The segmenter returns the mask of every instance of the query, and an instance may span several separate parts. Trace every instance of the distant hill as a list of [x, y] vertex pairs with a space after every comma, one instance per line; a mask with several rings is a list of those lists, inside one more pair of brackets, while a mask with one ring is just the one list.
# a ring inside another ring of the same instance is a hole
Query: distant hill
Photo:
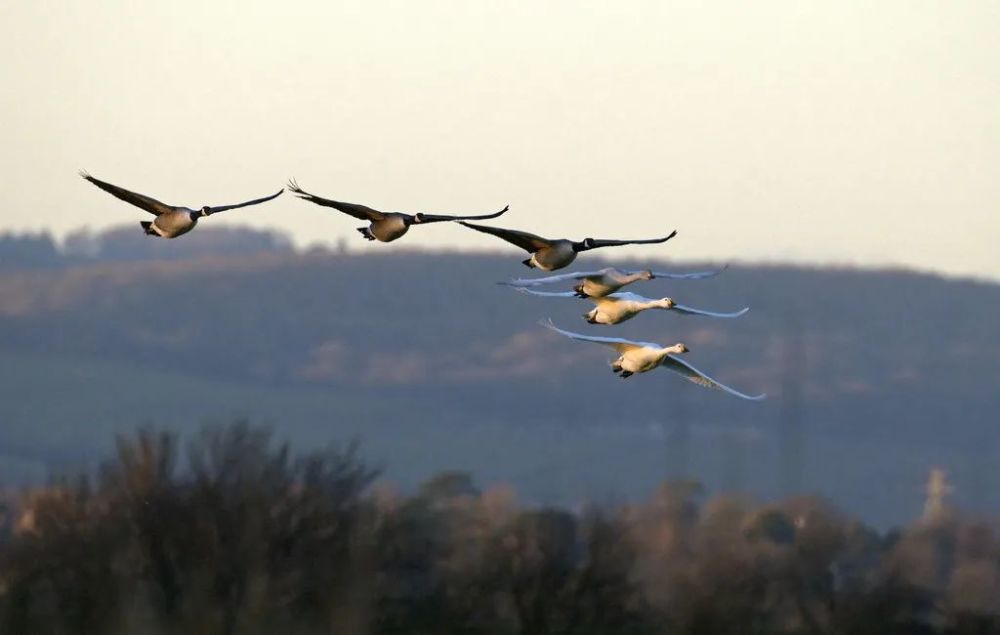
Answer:
[[96, 233], [81, 229], [70, 234], [61, 245], [49, 234], [0, 234], [0, 271], [62, 268], [107, 262], [123, 262], [177, 260], [209, 256], [217, 257], [271, 253], [289, 253], [293, 250], [290, 240], [279, 232], [254, 230], [246, 228], [199, 227], [198, 231], [185, 236], [184, 242], [159, 240], [145, 235], [137, 223]]
[[[88, 458], [107, 447], [111, 431], [151, 421], [186, 427], [242, 413], [275, 422], [302, 444], [359, 435], [372, 458], [385, 462], [390, 474], [407, 484], [437, 469], [466, 467], [487, 480], [510, 480], [530, 496], [560, 500], [646, 494], [666, 475], [685, 473], [714, 487], [738, 488], [766, 497], [778, 495], [781, 466], [795, 471], [782, 448], [796, 447], [794, 432], [781, 434], [783, 420], [802, 422], [804, 477], [798, 489], [821, 493], [878, 524], [904, 520], [919, 510], [922, 480], [931, 464], [949, 468], [961, 503], [984, 510], [1000, 510], [1000, 475], [994, 470], [1000, 418], [1000, 332], [993, 318], [1000, 310], [1000, 286], [896, 271], [734, 265], [724, 274], [706, 281], [652, 281], [634, 290], [714, 310], [752, 309], [737, 321], [645, 313], [618, 327], [589, 326], [580, 317], [591, 305], [585, 301], [528, 297], [493, 283], [530, 273], [510, 255], [409, 252], [371, 247], [361, 254], [297, 253], [273, 245], [252, 255], [214, 255], [174, 261], [81, 264], [62, 268], [0, 272], [0, 443], [7, 456], [0, 471], [30, 479], [42, 469]], [[611, 375], [607, 348], [564, 340], [535, 324], [544, 317], [573, 330], [689, 345], [688, 361], [741, 389], [770, 393], [764, 404], [745, 403], [662, 372], [620, 380]], [[699, 269], [711, 263], [657, 263], [657, 268]], [[605, 262], [589, 256], [580, 262], [590, 269]]]

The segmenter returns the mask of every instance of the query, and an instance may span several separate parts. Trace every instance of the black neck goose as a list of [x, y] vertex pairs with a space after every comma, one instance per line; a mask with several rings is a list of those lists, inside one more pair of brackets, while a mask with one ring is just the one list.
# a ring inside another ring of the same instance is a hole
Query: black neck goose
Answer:
[[141, 221], [140, 224], [147, 235], [165, 238], [175, 238], [192, 230], [195, 226], [199, 218], [223, 211], [254, 205], [269, 201], [277, 197], [284, 191], [283, 189], [272, 195], [238, 204], [219, 206], [203, 206], [198, 209], [168, 205], [150, 197], [130, 191], [95, 178], [81, 171], [81, 177], [103, 190], [120, 199], [152, 214], [156, 217], [153, 221]]
[[635, 244], [644, 244], [663, 243], [676, 235], [676, 231], [663, 238], [636, 240], [611, 240], [586, 238], [581, 241], [574, 241], [567, 239], [548, 239], [527, 232], [486, 226], [464, 222], [460, 223], [474, 230], [496, 236], [530, 253], [531, 257], [521, 262], [530, 268], [537, 268], [548, 271], [564, 268], [573, 262], [579, 252], [605, 247]]
[[399, 212], [384, 212], [362, 205], [331, 200], [311, 194], [301, 189], [293, 179], [288, 184], [288, 189], [301, 198], [315, 204], [335, 209], [360, 220], [366, 221], [370, 224], [357, 230], [369, 241], [391, 242], [406, 234], [411, 225], [470, 219], [471, 220], [483, 220], [496, 218], [508, 211], [509, 205], [496, 213], [474, 216], [456, 216], [421, 213], [410, 214]]

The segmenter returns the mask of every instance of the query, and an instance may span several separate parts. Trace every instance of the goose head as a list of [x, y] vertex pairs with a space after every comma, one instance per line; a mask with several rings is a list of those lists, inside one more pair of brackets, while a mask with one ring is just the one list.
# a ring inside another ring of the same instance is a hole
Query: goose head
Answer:
[[425, 222], [425, 216], [423, 213], [419, 212], [413, 215], [412, 220], [410, 220], [408, 224], [419, 224]]
[[587, 237], [581, 241], [572, 243], [572, 247], [575, 252], [580, 252], [589, 250], [594, 249], [597, 245], [595, 239]]
[[210, 206], [203, 206], [199, 211], [198, 217], [206, 217], [210, 215], [213, 211]]

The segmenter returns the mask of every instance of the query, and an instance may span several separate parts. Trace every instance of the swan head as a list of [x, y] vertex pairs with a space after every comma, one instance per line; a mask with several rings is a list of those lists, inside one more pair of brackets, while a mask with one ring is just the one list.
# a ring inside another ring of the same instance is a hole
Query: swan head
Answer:
[[667, 349], [669, 353], [678, 354], [683, 354], [689, 352], [690, 349], [683, 343], [677, 343]]
[[638, 280], [651, 280], [655, 278], [655, 276], [651, 270], [645, 270], [637, 272]]
[[672, 309], [676, 305], [675, 301], [668, 297], [664, 297], [656, 301], [658, 308], [665, 309]]

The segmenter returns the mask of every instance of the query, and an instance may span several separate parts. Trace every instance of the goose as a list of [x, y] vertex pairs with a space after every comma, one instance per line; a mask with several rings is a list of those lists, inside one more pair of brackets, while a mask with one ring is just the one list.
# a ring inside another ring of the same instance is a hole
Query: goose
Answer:
[[713, 379], [691, 365], [674, 356], [689, 352], [688, 347], [681, 343], [666, 347], [651, 342], [640, 342], [619, 338], [589, 336], [566, 331], [555, 326], [552, 320], [539, 322], [543, 326], [572, 339], [597, 343], [614, 348], [621, 355], [610, 364], [613, 372], [624, 379], [636, 373], [644, 373], [659, 367], [665, 368], [681, 375], [694, 383], [707, 387], [718, 389], [743, 399], [758, 401], [766, 398], [766, 394], [748, 395], [735, 390]]
[[283, 189], [272, 195], [238, 204], [219, 206], [204, 206], [199, 209], [168, 205], [150, 197], [136, 193], [92, 177], [86, 171], [81, 171], [79, 176], [119, 199], [138, 207], [157, 217], [152, 221], [139, 221], [146, 235], [165, 238], [175, 238], [191, 231], [196, 225], [199, 219], [219, 212], [258, 204], [272, 200], [282, 194]]
[[675, 236], [677, 232], [673, 231], [669, 236], [662, 238], [638, 240], [611, 240], [588, 238], [578, 242], [567, 239], [548, 239], [526, 232], [461, 222], [461, 224], [474, 230], [496, 236], [530, 253], [531, 257], [521, 262], [528, 267], [551, 271], [566, 267], [575, 260], [577, 253], [603, 247], [637, 244], [663, 243]]
[[331, 207], [356, 218], [371, 223], [367, 226], [356, 229], [369, 241], [391, 242], [405, 235], [412, 225], [468, 219], [473, 220], [483, 220], [497, 218], [509, 210], [509, 205], [496, 213], [474, 216], [456, 216], [427, 214], [421, 212], [413, 214], [398, 212], [382, 212], [363, 205], [335, 201], [311, 194], [301, 189], [293, 178], [286, 187], [300, 198], [322, 206]]
[[625, 271], [610, 267], [595, 271], [569, 273], [539, 278], [523, 278], [498, 283], [498, 284], [515, 287], [530, 287], [570, 280], [578, 280], [583, 281], [573, 287], [578, 298], [606, 296], [633, 282], [658, 278], [696, 280], [712, 277], [727, 269], [729, 265], [725, 265], [721, 268], [711, 271], [679, 273], [654, 272], [650, 270], [632, 271]]
[[[590, 324], [615, 325], [626, 321], [643, 311], [650, 309], [671, 310], [683, 315], [696, 315], [719, 318], [734, 318], [742, 316], [750, 310], [747, 306], [737, 312], [717, 312], [698, 309], [679, 304], [669, 297], [655, 299], [628, 292], [620, 292], [601, 297], [588, 298], [597, 306], [582, 317]], [[520, 292], [537, 296], [571, 298], [577, 297], [575, 292], [545, 292], [524, 288], [515, 288]]]

